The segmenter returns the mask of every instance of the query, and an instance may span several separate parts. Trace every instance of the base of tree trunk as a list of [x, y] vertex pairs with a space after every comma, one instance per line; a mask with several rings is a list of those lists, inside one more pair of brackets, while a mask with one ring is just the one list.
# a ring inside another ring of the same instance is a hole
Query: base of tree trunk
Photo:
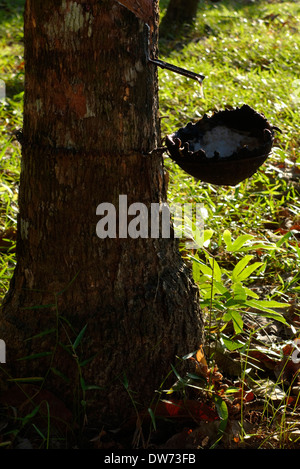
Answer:
[[[58, 396], [63, 396], [63, 401], [69, 409], [80, 407], [80, 401], [85, 399], [87, 418], [105, 424], [120, 423], [138, 409], [148, 408], [152, 400], [157, 398], [156, 392], [161, 386], [165, 389], [177, 380], [174, 374], [164, 383], [173, 364], [181, 374], [189, 369], [187, 362], [181, 362], [177, 359], [198, 349], [203, 342], [203, 326], [198, 304], [197, 289], [189, 279], [189, 272], [174, 251], [172, 262], [165, 266], [161, 265], [158, 275], [150, 276], [144, 284], [137, 281], [131, 300], [124, 296], [127, 292], [114, 291], [111, 297], [99, 298], [99, 305], [92, 308], [87, 297], [87, 314], [84, 319], [79, 311], [83, 306], [72, 302], [81, 293], [75, 280], [65, 291], [56, 297], [52, 294], [44, 295], [44, 301], [57, 306], [38, 305], [38, 294], [31, 294], [31, 307], [23, 309], [24, 293], [13, 283], [1, 310], [0, 336], [5, 338], [7, 353], [6, 373], [1, 373], [1, 390], [8, 388], [7, 373], [11, 379], [34, 381], [34, 394], [40, 385]], [[86, 328], [78, 346], [73, 350], [72, 345], [86, 324]], [[129, 274], [139, 274], [137, 269]], [[83, 270], [82, 275], [89, 274]]]
[[[17, 264], [9, 291], [0, 310], [0, 338], [6, 342], [6, 363], [3, 367], [0, 386], [8, 385], [7, 378], [17, 380], [20, 386], [27, 380], [54, 393], [69, 407], [84, 410], [89, 418], [106, 423], [121, 421], [138, 406], [148, 406], [178, 358], [196, 350], [203, 342], [203, 327], [197, 289], [190, 277], [190, 273], [180, 257], [176, 240], [163, 238], [99, 238], [96, 233], [98, 204], [105, 202], [117, 207], [120, 194], [128, 195], [128, 206], [136, 201], [147, 206], [166, 202], [166, 189], [162, 156], [151, 152], [160, 145], [157, 69], [147, 62], [149, 31], [145, 24], [118, 2], [92, 0], [88, 3], [75, 1], [55, 2], [44, 0], [40, 2], [27, 1], [25, 11], [25, 83], [22, 167], [20, 182], [17, 248]], [[157, 25], [151, 32], [153, 55], [157, 46]], [[158, 15], [158, 2], [153, 2], [153, 6]]]

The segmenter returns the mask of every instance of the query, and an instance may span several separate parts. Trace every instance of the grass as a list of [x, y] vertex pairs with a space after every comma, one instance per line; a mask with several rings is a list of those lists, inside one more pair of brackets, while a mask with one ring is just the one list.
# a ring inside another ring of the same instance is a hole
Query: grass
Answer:
[[[255, 327], [247, 315], [253, 311], [253, 300], [268, 301], [282, 320], [288, 318], [270, 302], [290, 303], [289, 316], [297, 320], [292, 324], [295, 336], [299, 329], [298, 314], [300, 239], [300, 194], [299, 171], [300, 117], [298, 111], [300, 99], [300, 69], [299, 60], [300, 38], [300, 5], [298, 1], [267, 1], [223, 0], [217, 3], [201, 0], [199, 4], [198, 14], [193, 27], [160, 39], [160, 58], [177, 65], [205, 75], [203, 99], [198, 83], [167, 71], [159, 70], [159, 92], [162, 135], [170, 134], [190, 121], [194, 122], [206, 114], [226, 107], [233, 108], [246, 103], [265, 115], [270, 123], [280, 128], [283, 133], [277, 133], [273, 154], [254, 176], [235, 187], [219, 187], [196, 181], [182, 171], [165, 156], [165, 164], [170, 174], [168, 196], [170, 203], [181, 202], [202, 203], [207, 211], [205, 226], [207, 241], [204, 249], [184, 254], [190, 262], [201, 293], [201, 303], [206, 320], [207, 342], [211, 345], [207, 360], [216, 360], [219, 346], [223, 355], [241, 366], [240, 382], [243, 389], [247, 386], [245, 380], [249, 368], [261, 370], [265, 379], [267, 358], [274, 369], [286, 356], [282, 350], [290, 343], [284, 338], [269, 346], [269, 351], [253, 345], [260, 331], [266, 329], [266, 323], [259, 322]], [[12, 2], [0, 1], [0, 78], [6, 82], [6, 98], [0, 107], [0, 299], [6, 293], [15, 264], [14, 248], [18, 207], [17, 199], [20, 168], [20, 146], [12, 137], [12, 132], [22, 126], [22, 105], [24, 77], [22, 0]], [[288, 447], [291, 443], [287, 435], [297, 426], [290, 415], [290, 420], [275, 408], [272, 417], [265, 420], [257, 444], [266, 447]], [[283, 382], [286, 377], [284, 366], [274, 380], [289, 396], [290, 388]], [[233, 241], [245, 235], [250, 237], [235, 250], [228, 242], [229, 232]], [[250, 267], [249, 274], [239, 277], [239, 266]], [[258, 318], [264, 317], [271, 321], [261, 303]], [[277, 440], [270, 436], [270, 428], [276, 426]], [[167, 0], [161, 0], [161, 16], [165, 11]], [[260, 371], [254, 371], [256, 381], [260, 376]], [[183, 380], [184, 385], [191, 385]]]
[[[169, 33], [168, 37], [161, 38], [160, 53], [162, 58], [174, 64], [205, 75], [203, 100], [197, 83], [165, 71], [159, 71], [160, 83], [160, 108], [163, 135], [170, 134], [191, 121], [195, 122], [205, 114], [225, 108], [234, 108], [245, 103], [264, 114], [271, 124], [280, 128], [283, 133], [277, 133], [272, 155], [254, 176], [235, 187], [218, 187], [193, 180], [166, 157], [165, 163], [170, 173], [169, 202], [197, 202], [203, 204], [208, 214], [204, 225], [209, 238], [205, 248], [187, 256], [192, 263], [195, 279], [201, 291], [200, 300], [206, 319], [206, 339], [209, 344], [208, 358], [216, 361], [227, 376], [233, 365], [241, 365], [240, 382], [247, 387], [246, 376], [253, 372], [256, 378], [269, 376], [280, 389], [287, 390], [283, 383], [284, 370], [275, 376], [274, 369], [281, 360], [286, 338], [278, 336], [266, 347], [266, 342], [260, 342], [262, 355], [258, 354], [257, 343], [258, 331], [266, 327], [261, 319], [265, 308], [252, 309], [251, 302], [253, 298], [271, 307], [273, 301], [291, 304], [292, 315], [296, 322], [290, 322], [296, 337], [299, 332], [299, 286], [300, 234], [299, 167], [300, 119], [298, 111], [300, 90], [299, 37], [299, 2], [262, 1], [254, 2], [225, 0], [212, 5], [208, 0], [200, 2], [194, 28], [183, 29], [182, 36]], [[282, 413], [277, 410], [281, 406], [289, 414], [283, 399], [273, 410], [273, 416], [259, 433], [254, 445], [265, 447], [289, 447], [291, 442], [282, 429], [289, 427], [282, 420], [275, 431], [272, 426]], [[253, 236], [250, 243], [235, 251], [228, 249], [225, 241], [228, 231], [235, 240], [242, 236]], [[233, 275], [244, 261], [246, 267], [241, 273], [253, 267], [253, 271], [240, 282]], [[253, 318], [258, 321], [254, 329], [243, 323], [252, 311], [259, 314]], [[265, 352], [271, 361], [272, 373], [264, 364]], [[287, 311], [274, 308], [284, 318], [288, 317]], [[230, 365], [223, 360], [223, 355], [233, 359]], [[167, 2], [161, 1], [162, 15]], [[272, 362], [271, 351], [278, 355]], [[268, 402], [268, 392], [264, 391], [264, 399]], [[274, 441], [270, 436], [273, 431], [277, 435]], [[267, 411], [261, 411], [263, 417]]]
[[[299, 257], [298, 249], [300, 220], [299, 209], [300, 119], [298, 111], [300, 87], [300, 67], [298, 59], [300, 45], [299, 32], [299, 2], [259, 2], [251, 3], [242, 1], [223, 1], [213, 5], [209, 2], [200, 2], [199, 11], [194, 28], [187, 31], [185, 36], [161, 40], [160, 55], [170, 62], [205, 75], [204, 86], [204, 99], [201, 98], [197, 83], [165, 71], [160, 71], [160, 103], [163, 135], [170, 134], [190, 121], [194, 122], [206, 113], [225, 108], [233, 108], [246, 103], [265, 115], [272, 125], [279, 127], [283, 131], [277, 135], [272, 156], [254, 176], [235, 187], [218, 187], [195, 181], [166, 159], [166, 165], [170, 172], [169, 198], [170, 202], [186, 200], [203, 203], [209, 214], [205, 227], [215, 230], [215, 234], [211, 245], [214, 251], [218, 249], [223, 231], [228, 228], [235, 236], [245, 233], [254, 235], [257, 239], [279, 242], [284, 234], [289, 233], [280, 260], [274, 254], [266, 258], [267, 265], [263, 281], [283, 294], [282, 278], [296, 276]], [[163, 15], [166, 2], [161, 2]]]
[[10, 5], [6, 2], [0, 2], [0, 48], [1, 52], [0, 69], [0, 79], [4, 81], [6, 86], [6, 99], [0, 103], [0, 250], [1, 254], [0, 261], [0, 298], [6, 291], [15, 266], [14, 244], [15, 244], [16, 221], [18, 209], [18, 186], [20, 171], [20, 146], [12, 137], [12, 132], [22, 126], [24, 75], [23, 42], [23, 6], [24, 2], [19, 0]]

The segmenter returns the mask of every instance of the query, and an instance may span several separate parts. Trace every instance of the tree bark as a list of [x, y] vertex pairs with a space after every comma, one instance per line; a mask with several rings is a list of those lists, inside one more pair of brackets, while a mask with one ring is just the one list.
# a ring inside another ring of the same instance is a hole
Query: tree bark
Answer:
[[[21, 179], [20, 183], [17, 252], [17, 264], [11, 284], [0, 313], [0, 338], [6, 342], [7, 368], [12, 378], [43, 378], [42, 384], [70, 405], [85, 399], [87, 416], [105, 422], [122, 421], [133, 409], [130, 391], [141, 406], [147, 406], [178, 356], [196, 350], [203, 341], [202, 320], [196, 289], [178, 251], [176, 240], [160, 238], [99, 238], [96, 233], [98, 205], [103, 202], [112, 203], [118, 211], [119, 195], [127, 195], [128, 203], [141, 202], [149, 208], [151, 203], [166, 202], [166, 190], [162, 157], [158, 153], [147, 154], [160, 144], [157, 73], [154, 65], [147, 63], [145, 50], [148, 46], [148, 30], [143, 21], [117, 2], [110, 0], [102, 1], [44, 0], [40, 2], [27, 0], [25, 11], [25, 93]], [[157, 48], [158, 4], [153, 2], [153, 16], [152, 47]], [[85, 331], [75, 353], [74, 342], [85, 325]], [[98, 389], [90, 392], [85, 385], [96, 385]], [[83, 366], [81, 361], [92, 358]]]

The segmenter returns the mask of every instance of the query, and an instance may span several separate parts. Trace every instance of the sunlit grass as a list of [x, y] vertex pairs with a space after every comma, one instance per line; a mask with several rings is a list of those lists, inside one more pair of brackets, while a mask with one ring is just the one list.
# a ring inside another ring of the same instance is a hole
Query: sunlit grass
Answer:
[[[210, 214], [205, 224], [216, 232], [211, 247], [217, 246], [220, 235], [225, 229], [231, 229], [235, 234], [250, 233], [258, 238], [277, 242], [293, 228], [283, 247], [282, 257], [273, 256], [267, 260], [264, 282], [269, 284], [281, 295], [283, 290], [282, 279], [296, 275], [299, 258], [297, 247], [300, 239], [299, 234], [300, 193], [299, 172], [300, 117], [298, 112], [300, 88], [300, 68], [299, 61], [300, 39], [300, 6], [298, 2], [248, 2], [228, 0], [216, 3], [200, 2], [198, 16], [194, 27], [184, 31], [185, 36], [162, 38], [160, 48], [161, 57], [170, 62], [205, 75], [203, 100], [197, 83], [165, 71], [159, 71], [161, 126], [163, 135], [170, 134], [190, 121], [194, 122], [207, 113], [226, 108], [234, 108], [245, 103], [264, 114], [271, 124], [281, 129], [282, 133], [277, 132], [273, 154], [254, 176], [235, 187], [218, 187], [197, 181], [183, 172], [167, 157], [164, 162], [170, 173], [169, 196], [170, 201], [192, 200], [204, 204]], [[161, 1], [162, 16], [167, 2]]]
[[6, 90], [6, 99], [0, 103], [0, 299], [6, 293], [15, 265], [15, 254], [14, 250], [16, 231], [16, 222], [18, 210], [18, 189], [20, 170], [20, 158], [21, 154], [20, 145], [13, 138], [12, 133], [22, 126], [23, 108], [24, 67], [23, 56], [23, 1], [18, 0], [11, 5], [5, 2], [1, 3], [0, 14], [0, 48], [1, 52], [0, 63], [0, 79], [5, 82]]

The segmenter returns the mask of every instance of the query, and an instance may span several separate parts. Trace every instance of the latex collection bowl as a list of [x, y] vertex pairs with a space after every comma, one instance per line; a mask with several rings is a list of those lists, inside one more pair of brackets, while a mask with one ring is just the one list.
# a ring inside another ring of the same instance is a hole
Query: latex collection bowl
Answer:
[[171, 135], [166, 137], [166, 145], [171, 159], [181, 167], [185, 172], [202, 181], [218, 185], [235, 185], [252, 176], [265, 161], [271, 152], [274, 139], [274, 129], [269, 123], [263, 114], [259, 114], [248, 105], [234, 109], [228, 109], [214, 113], [211, 117], [204, 115], [202, 119], [195, 123], [189, 123]]

